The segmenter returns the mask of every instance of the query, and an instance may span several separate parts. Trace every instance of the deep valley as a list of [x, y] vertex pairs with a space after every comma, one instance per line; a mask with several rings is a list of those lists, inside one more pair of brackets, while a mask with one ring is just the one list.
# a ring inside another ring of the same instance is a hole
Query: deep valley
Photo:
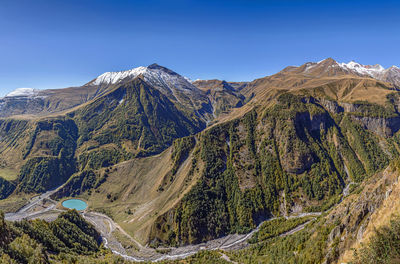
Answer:
[[[134, 261], [157, 261], [169, 263], [362, 263], [368, 259], [381, 257], [372, 246], [385, 238], [375, 234], [390, 235], [400, 222], [395, 216], [399, 213], [398, 182], [400, 166], [400, 69], [394, 66], [386, 69], [378, 65], [363, 65], [353, 62], [344, 64], [329, 58], [319, 62], [310, 62], [298, 67], [290, 66], [275, 74], [247, 82], [232, 82], [217, 80], [190, 80], [169, 69], [155, 64], [121, 72], [108, 72], [79, 87], [45, 90], [18, 90], [0, 99], [0, 209], [6, 214], [1, 217], [2, 238], [0, 245], [3, 261], [31, 263], [26, 253], [45, 263], [64, 263], [73, 259], [87, 263], [118, 263]], [[67, 210], [60, 203], [73, 196], [88, 203], [88, 208], [80, 212]], [[22, 246], [27, 238], [32, 245]], [[64, 230], [75, 230], [72, 235]]]

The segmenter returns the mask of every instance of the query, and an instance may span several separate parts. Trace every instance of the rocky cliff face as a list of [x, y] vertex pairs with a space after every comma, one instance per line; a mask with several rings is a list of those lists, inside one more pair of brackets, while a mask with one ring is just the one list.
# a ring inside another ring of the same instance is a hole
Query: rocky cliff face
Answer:
[[227, 114], [233, 108], [239, 108], [245, 104], [245, 97], [240, 94], [240, 90], [244, 87], [245, 84], [239, 84], [233, 83], [232, 85], [226, 81], [214, 80], [198, 80], [192, 83], [200, 89], [205, 92], [210, 101], [212, 105], [213, 111], [214, 116], [218, 116], [222, 114]]
[[44, 98], [34, 98], [22, 96], [18, 96], [16, 97], [6, 97], [0, 99], [0, 117], [6, 117], [16, 115], [31, 114], [35, 114], [39, 113], [43, 111], [45, 106], [45, 102]]
[[361, 124], [363, 128], [371, 131], [382, 137], [390, 137], [394, 135], [400, 128], [400, 116], [397, 112], [397, 101], [393, 101], [393, 110], [391, 113], [381, 112], [372, 113], [371, 111], [366, 110], [366, 104], [348, 103], [338, 103], [338, 102], [325, 99], [321, 99], [317, 100], [313, 99], [312, 101], [316, 103], [320, 104], [329, 112], [334, 114], [345, 113], [352, 113], [351, 118]]
[[369, 130], [373, 132], [382, 137], [390, 137], [394, 135], [400, 128], [400, 116], [392, 117], [388, 118], [366, 117], [352, 116], [353, 119], [361, 123], [364, 128]]
[[[363, 238], [372, 218], [377, 216], [374, 214], [380, 211], [383, 204], [389, 197], [392, 190], [398, 181], [398, 172], [389, 167], [357, 187], [358, 193], [356, 191], [344, 199], [342, 203], [332, 210], [326, 217], [326, 225], [332, 225], [336, 226], [330, 232], [327, 242], [327, 254], [324, 263], [337, 263], [338, 258], [345, 258], [348, 262], [352, 257], [351, 248], [361, 241]], [[336, 243], [335, 247], [331, 246]]]

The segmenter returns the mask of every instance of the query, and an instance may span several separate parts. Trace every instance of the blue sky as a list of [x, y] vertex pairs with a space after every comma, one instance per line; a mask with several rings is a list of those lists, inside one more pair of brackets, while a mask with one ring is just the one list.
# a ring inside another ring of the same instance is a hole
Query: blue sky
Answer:
[[400, 4], [395, 1], [272, 1], [246, 0], [215, 1], [174, 0], [166, 1], [150, 0], [132, 1], [72, 0], [34, 0], [2, 0], [0, 6], [0, 97], [19, 87], [46, 88], [58, 88], [83, 84], [106, 71], [124, 70], [156, 62], [192, 79], [210, 79], [215, 78], [235, 81], [250, 80], [272, 74], [289, 65], [299, 65], [309, 61], [316, 61], [329, 57], [345, 62], [355, 60], [363, 64], [400, 65]]

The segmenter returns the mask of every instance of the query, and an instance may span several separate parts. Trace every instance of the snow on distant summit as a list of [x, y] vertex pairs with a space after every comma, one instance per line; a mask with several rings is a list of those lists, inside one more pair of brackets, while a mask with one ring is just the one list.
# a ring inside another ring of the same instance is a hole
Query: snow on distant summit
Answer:
[[392, 83], [395, 87], [400, 88], [400, 69], [396, 66], [392, 66], [386, 69], [379, 64], [373, 65], [363, 65], [353, 61], [346, 63], [339, 63], [339, 66], [343, 69], [348, 71], [351, 73], [355, 73], [362, 76], [366, 76], [374, 78], [381, 81]]
[[7, 94], [5, 97], [30, 97], [34, 96], [38, 94], [38, 91], [32, 88], [17, 88], [17, 89]]
[[114, 84], [125, 79], [129, 77], [134, 78], [140, 75], [140, 74], [144, 74], [147, 70], [147, 67], [145, 67], [141, 66], [130, 70], [125, 71], [113, 72], [108, 72], [104, 73], [96, 78], [96, 79], [91, 83], [95, 85], [108, 84]]
[[339, 69], [339, 71], [349, 74], [357, 75], [363, 77], [368, 77], [376, 79], [382, 81], [392, 83], [396, 88], [400, 89], [400, 68], [396, 66], [392, 66], [386, 69], [382, 66], [378, 64], [374, 65], [363, 65], [354, 61], [350, 61], [349, 63], [339, 63], [332, 59], [330, 58], [317, 62], [310, 62], [305, 64], [304, 71], [305, 73], [309, 73], [317, 69], [322, 69], [326, 72], [333, 69], [333, 73], [337, 73]]
[[160, 66], [156, 64], [151, 65], [146, 67], [141, 66], [130, 70], [125, 71], [113, 72], [107, 72], [103, 74], [98, 77], [92, 82], [89, 84], [98, 85], [108, 85], [117, 83], [122, 81], [126, 79], [130, 80], [142, 75], [146, 81], [150, 83], [159, 87], [172, 86], [179, 90], [194, 90], [196, 89], [189, 78], [182, 76], [164, 67]]
[[363, 65], [353, 61], [352, 61], [348, 63], [339, 63], [340, 67], [347, 70], [353, 71], [361, 75], [368, 75], [372, 77], [375, 77], [381, 74], [385, 71], [385, 68], [378, 64], [374, 65]]
[[[182, 104], [190, 107], [194, 109], [202, 109], [206, 105], [210, 103], [205, 93], [192, 84], [192, 82], [189, 78], [182, 76], [175, 72], [165, 67], [155, 64], [153, 64], [146, 67], [141, 66], [127, 71], [111, 72], [107, 72], [102, 74], [92, 81], [85, 85], [94, 85], [99, 86], [103, 89], [111, 85], [120, 84], [130, 81], [140, 76], [142, 77], [144, 81], [152, 87], [156, 89], [173, 101], [176, 101]], [[199, 114], [200, 116], [205, 114]]]
[[162, 66], [155, 64], [146, 67], [142, 66], [129, 70], [125, 71], [113, 72], [106, 72], [99, 76], [88, 84], [95, 85], [109, 85], [118, 83], [127, 80], [132, 80], [139, 76], [143, 76], [144, 80], [150, 84], [158, 88], [162, 91], [173, 94], [177, 91], [186, 93], [187, 92], [192, 92], [197, 93], [199, 90], [194, 86], [189, 78], [182, 76], [171, 70]]
[[132, 80], [139, 76], [140, 76], [149, 84], [160, 91], [165, 95], [172, 99], [184, 104], [190, 104], [195, 105], [194, 101], [203, 101], [208, 98], [195, 86], [194, 86], [189, 78], [182, 76], [171, 70], [157, 64], [153, 64], [146, 67], [141, 66], [127, 71], [111, 72], [106, 72], [87, 84], [88, 85], [109, 86], [109, 85], [121, 83]]

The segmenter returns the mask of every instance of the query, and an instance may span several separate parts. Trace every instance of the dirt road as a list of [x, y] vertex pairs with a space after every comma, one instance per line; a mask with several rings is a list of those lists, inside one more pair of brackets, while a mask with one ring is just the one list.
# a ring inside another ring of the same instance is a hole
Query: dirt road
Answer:
[[[221, 250], [240, 249], [248, 246], [247, 240], [252, 237], [253, 234], [258, 231], [262, 223], [254, 230], [247, 234], [231, 234], [221, 238], [195, 245], [191, 245], [175, 248], [168, 248], [165, 250], [169, 253], [163, 254], [158, 252], [154, 249], [142, 245], [125, 231], [109, 217], [103, 214], [89, 211], [90, 212], [82, 212], [82, 216], [88, 221], [92, 223], [100, 233], [103, 239], [104, 246], [108, 248], [114, 253], [128, 260], [137, 262], [150, 261], [159, 262], [157, 261], [182, 259], [195, 254], [202, 250]], [[23, 219], [31, 219], [40, 218], [49, 221], [53, 221], [62, 210], [56, 209], [57, 202], [50, 198], [61, 186], [59, 188], [52, 190], [33, 198], [23, 207], [15, 213], [9, 213], [5, 215], [5, 219], [9, 221], [19, 221]], [[115, 234], [116, 230], [134, 244], [136, 250], [128, 253]], [[281, 235], [286, 236], [299, 231], [306, 226], [307, 222]], [[287, 218], [296, 218], [308, 216], [317, 216], [321, 213], [304, 213], [295, 216], [291, 216]], [[270, 221], [275, 218], [265, 220]]]

